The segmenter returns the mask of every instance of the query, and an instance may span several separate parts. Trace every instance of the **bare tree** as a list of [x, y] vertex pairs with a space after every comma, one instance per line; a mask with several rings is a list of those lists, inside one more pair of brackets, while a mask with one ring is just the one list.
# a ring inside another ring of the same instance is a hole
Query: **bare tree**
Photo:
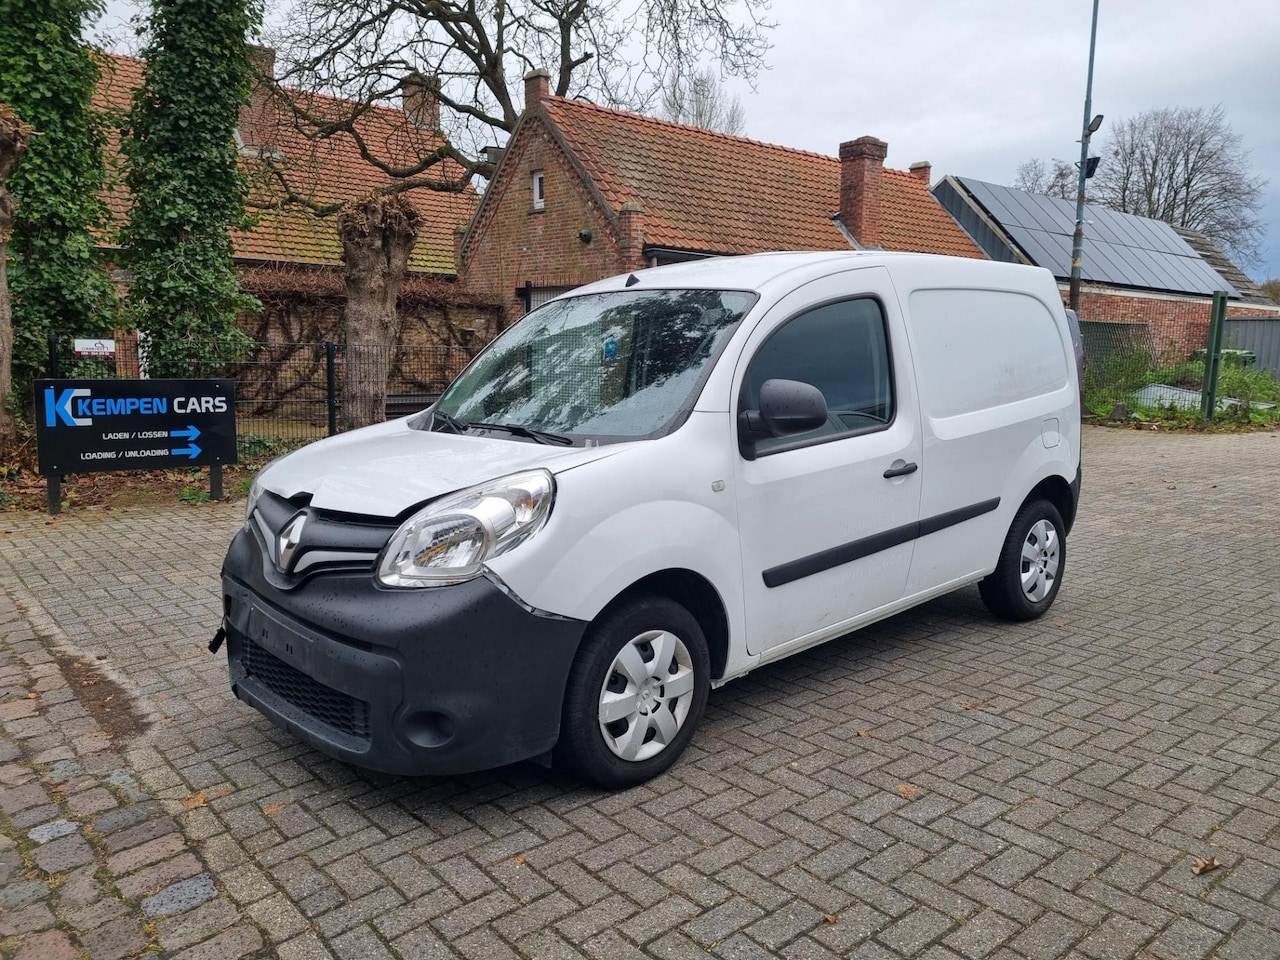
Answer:
[[7, 186], [7, 181], [29, 141], [30, 129], [20, 121], [11, 107], [0, 102], [0, 451], [9, 451], [15, 439], [15, 424], [9, 408], [10, 394], [12, 390], [12, 364], [14, 341], [11, 304], [7, 275], [7, 246], [12, 233], [16, 204]]
[[1262, 290], [1266, 296], [1276, 303], [1280, 304], [1280, 278], [1273, 278], [1265, 281], [1260, 285]]
[[1052, 168], [1047, 167], [1045, 161], [1039, 158], [1032, 158], [1018, 166], [1012, 186], [1016, 189], [1066, 200], [1075, 201], [1078, 184], [1078, 170], [1074, 165], [1058, 159], [1051, 160]]
[[1220, 105], [1212, 108], [1167, 108], [1150, 110], [1120, 122], [1111, 131], [1092, 193], [1095, 200], [1113, 209], [1156, 219], [1204, 233], [1232, 254], [1237, 263], [1256, 264], [1265, 229], [1259, 216], [1266, 179], [1251, 174], [1248, 153]]
[[342, 246], [348, 297], [342, 318], [347, 346], [343, 406], [348, 427], [364, 426], [384, 420], [387, 375], [399, 328], [397, 297], [418, 232], [419, 214], [404, 194], [371, 194], [343, 206], [336, 217]]
[[[532, 68], [550, 69], [552, 93], [639, 110], [647, 109], [675, 77], [685, 76], [698, 62], [711, 58], [725, 74], [755, 79], [769, 45], [765, 35], [774, 25], [765, 19], [770, 0], [485, 0], [295, 0], [281, 21], [287, 25], [272, 38], [280, 53], [280, 83], [304, 91], [338, 96], [345, 102], [295, 95], [285, 99], [304, 132], [318, 140], [342, 134], [355, 139], [365, 160], [396, 181], [396, 188], [456, 189], [474, 174], [492, 175], [483, 147], [505, 139], [521, 117], [521, 77]], [[358, 120], [374, 105], [395, 101], [410, 75], [432, 78], [441, 108], [442, 143], [412, 156], [392, 156], [364, 136]], [[297, 189], [286, 190], [295, 199], [305, 199]]]
[[737, 95], [729, 97], [717, 72], [707, 66], [688, 77], [673, 76], [662, 92], [661, 112], [663, 117], [674, 122], [692, 125], [733, 135], [741, 135], [745, 128], [745, 112]]

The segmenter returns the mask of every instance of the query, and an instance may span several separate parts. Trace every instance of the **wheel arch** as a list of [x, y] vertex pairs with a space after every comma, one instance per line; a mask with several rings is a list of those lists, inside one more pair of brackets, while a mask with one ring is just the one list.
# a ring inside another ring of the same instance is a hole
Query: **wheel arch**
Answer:
[[711, 665], [711, 680], [722, 679], [726, 669], [729, 649], [729, 625], [726, 607], [718, 591], [706, 577], [694, 571], [683, 568], [670, 568], [649, 574], [627, 587], [607, 604], [602, 612], [610, 610], [634, 597], [642, 595], [660, 595], [684, 606], [698, 622], [706, 638]]
[[1043, 479], [1030, 491], [1019, 506], [1019, 511], [1027, 504], [1035, 500], [1046, 499], [1056, 507], [1066, 526], [1066, 533], [1070, 533], [1074, 522], [1077, 509], [1077, 499], [1071, 484], [1062, 476], [1055, 474]]

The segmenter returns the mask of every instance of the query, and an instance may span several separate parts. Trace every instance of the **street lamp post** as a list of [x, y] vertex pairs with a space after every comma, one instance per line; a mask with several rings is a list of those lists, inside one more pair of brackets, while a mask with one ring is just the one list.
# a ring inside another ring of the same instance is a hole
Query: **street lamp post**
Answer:
[[1069, 302], [1071, 310], [1078, 311], [1082, 264], [1083, 235], [1085, 218], [1084, 212], [1090, 137], [1099, 127], [1102, 119], [1101, 115], [1091, 119], [1091, 101], [1096, 41], [1099, 0], [1093, 0], [1092, 21], [1085, 102], [1082, 129], [1075, 228], [1073, 236], [1072, 259], [1069, 290]]

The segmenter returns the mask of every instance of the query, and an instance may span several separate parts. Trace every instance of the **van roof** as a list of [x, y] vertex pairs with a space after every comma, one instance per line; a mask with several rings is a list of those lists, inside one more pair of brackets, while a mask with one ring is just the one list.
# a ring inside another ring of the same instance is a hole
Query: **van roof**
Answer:
[[[629, 288], [646, 289], [680, 287], [759, 290], [791, 271], [822, 272], [824, 266], [832, 270], [849, 267], [900, 264], [905, 262], [946, 264], [950, 270], [959, 269], [976, 272], [991, 271], [1002, 272], [1015, 265], [991, 261], [926, 254], [852, 250], [824, 252], [775, 252], [738, 256], [717, 256], [664, 266], [648, 268], [604, 279], [575, 289], [573, 295]], [[1015, 269], [1032, 270], [1036, 268], [1021, 267]]]

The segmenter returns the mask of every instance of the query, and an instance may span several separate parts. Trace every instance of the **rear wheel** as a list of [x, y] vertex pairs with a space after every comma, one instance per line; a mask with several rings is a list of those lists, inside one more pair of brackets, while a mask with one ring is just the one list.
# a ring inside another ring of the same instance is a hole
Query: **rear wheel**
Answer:
[[650, 596], [635, 599], [602, 614], [591, 626], [568, 679], [559, 740], [553, 757], [556, 765], [599, 787], [618, 789], [642, 783], [670, 768], [687, 745], [702, 714], [709, 689], [710, 661], [705, 638], [697, 621], [684, 607], [664, 597]]
[[1026, 621], [1038, 618], [1048, 610], [1056, 597], [1066, 565], [1065, 525], [1057, 508], [1047, 500], [1035, 500], [1024, 505], [1015, 517], [1005, 541], [995, 571], [979, 584], [982, 599], [992, 614], [1005, 620]]

